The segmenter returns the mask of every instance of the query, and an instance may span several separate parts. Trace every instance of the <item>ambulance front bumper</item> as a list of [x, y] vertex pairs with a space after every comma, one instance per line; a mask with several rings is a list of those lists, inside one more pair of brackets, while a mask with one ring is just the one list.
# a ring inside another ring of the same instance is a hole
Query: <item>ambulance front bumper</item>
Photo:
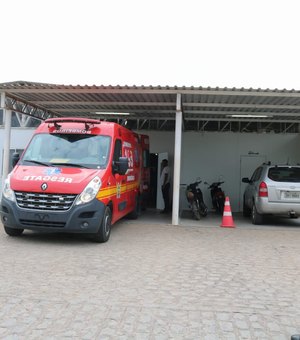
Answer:
[[102, 221], [105, 208], [105, 205], [101, 202], [95, 199], [89, 203], [76, 206], [75, 204], [67, 211], [24, 209], [18, 207], [16, 203], [8, 200], [2, 196], [2, 199], [0, 209], [1, 220], [3, 225], [11, 228], [36, 230], [41, 231], [66, 232], [75, 233], [95, 233], [98, 231]]

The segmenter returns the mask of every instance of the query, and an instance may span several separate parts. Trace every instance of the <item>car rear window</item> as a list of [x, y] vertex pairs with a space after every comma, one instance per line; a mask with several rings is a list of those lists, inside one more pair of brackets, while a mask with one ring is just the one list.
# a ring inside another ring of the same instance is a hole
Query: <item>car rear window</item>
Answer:
[[271, 180], [279, 182], [300, 182], [300, 167], [271, 167], [268, 172], [268, 176]]

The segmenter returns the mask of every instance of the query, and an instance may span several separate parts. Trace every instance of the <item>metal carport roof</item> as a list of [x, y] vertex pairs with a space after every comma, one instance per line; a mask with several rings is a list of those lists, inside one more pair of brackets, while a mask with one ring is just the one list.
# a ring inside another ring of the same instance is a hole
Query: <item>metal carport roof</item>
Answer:
[[[158, 130], [174, 130], [175, 126], [176, 98], [177, 94], [181, 94], [181, 107], [183, 114], [183, 130], [228, 131], [240, 131], [249, 132], [253, 131], [292, 132], [298, 132], [298, 125], [300, 121], [300, 91], [291, 90], [249, 89], [197, 87], [143, 86], [116, 86], [60, 85], [20, 81], [0, 84], [0, 92], [5, 93], [6, 101], [6, 108], [43, 120], [47, 118], [58, 116], [85, 116], [110, 120], [122, 121], [126, 118], [129, 127], [137, 130], [141, 129]], [[120, 113], [131, 113], [126, 117]]]
[[[172, 224], [178, 224], [181, 152], [181, 136], [182, 130], [211, 131], [235, 131], [250, 132], [254, 131], [275, 132], [299, 132], [300, 114], [300, 91], [291, 90], [249, 89], [197, 87], [143, 86], [116, 86], [60, 85], [18, 81], [0, 84], [1, 106], [7, 112], [13, 111], [43, 120], [58, 116], [76, 116], [106, 119], [121, 123], [126, 122], [128, 127], [137, 130], [175, 130], [173, 201]], [[6, 133], [7, 139], [4, 149], [3, 175], [5, 178], [8, 172], [10, 122], [6, 121]], [[124, 116], [124, 112], [129, 114]]]

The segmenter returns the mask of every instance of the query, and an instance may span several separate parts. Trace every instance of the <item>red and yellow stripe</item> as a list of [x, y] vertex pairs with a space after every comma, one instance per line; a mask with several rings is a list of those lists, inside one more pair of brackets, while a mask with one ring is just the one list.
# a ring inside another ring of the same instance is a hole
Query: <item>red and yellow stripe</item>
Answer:
[[[112, 187], [101, 188], [96, 197], [99, 200], [107, 199], [108, 198], [112, 198], [115, 196], [117, 196], [118, 189], [116, 188], [119, 186], [110, 186]], [[132, 182], [120, 185], [120, 193], [121, 195], [128, 192], [139, 188], [139, 184], [138, 181], [134, 181], [136, 182]]]

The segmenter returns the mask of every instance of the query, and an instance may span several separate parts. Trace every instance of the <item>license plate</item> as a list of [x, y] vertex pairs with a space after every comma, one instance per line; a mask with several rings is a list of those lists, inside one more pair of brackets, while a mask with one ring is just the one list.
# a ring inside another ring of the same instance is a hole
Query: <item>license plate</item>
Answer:
[[300, 192], [299, 192], [285, 191], [287, 192], [283, 192], [283, 197], [289, 199], [299, 199], [300, 197]]

